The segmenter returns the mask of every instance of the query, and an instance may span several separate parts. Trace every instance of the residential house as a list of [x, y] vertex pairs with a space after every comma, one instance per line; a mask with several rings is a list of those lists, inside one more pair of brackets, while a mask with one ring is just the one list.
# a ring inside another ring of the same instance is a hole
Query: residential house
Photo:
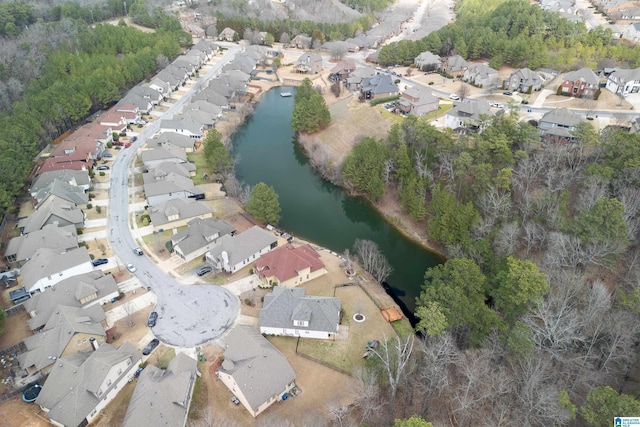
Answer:
[[629, 7], [625, 7], [620, 9], [619, 14], [621, 20], [630, 21], [635, 21], [640, 20], [640, 7], [636, 4], [634, 5]]
[[46, 412], [46, 416], [52, 424], [62, 426], [84, 426], [92, 422], [124, 387], [137, 369], [141, 358], [140, 353], [130, 343], [125, 341], [118, 349], [109, 344], [103, 344], [94, 351], [85, 352], [71, 355], [57, 361], [35, 402]]
[[[172, 92], [177, 90], [185, 83], [188, 78], [188, 76], [186, 72], [170, 64], [156, 75], [154, 79], [158, 79], [163, 82], [166, 82], [170, 88]], [[150, 87], [154, 87], [151, 84]]]
[[47, 248], [57, 252], [63, 252], [78, 248], [78, 239], [75, 227], [71, 225], [61, 227], [56, 224], [47, 224], [41, 230], [36, 230], [28, 234], [23, 234], [10, 240], [7, 245], [5, 251], [5, 257], [8, 262], [16, 263], [19, 268], [32, 257], [39, 248]]
[[187, 178], [195, 176], [196, 168], [194, 164], [190, 163], [163, 162], [143, 174], [143, 185], [159, 182], [168, 178], [172, 173]]
[[441, 65], [441, 69], [446, 73], [450, 75], [457, 76], [463, 75], [465, 71], [468, 67], [467, 61], [459, 55], [456, 54], [445, 58], [444, 59]]
[[201, 256], [215, 247], [221, 237], [226, 235], [233, 236], [236, 232], [235, 228], [224, 221], [217, 220], [209, 216], [206, 218], [192, 218], [187, 224], [187, 228], [175, 234], [171, 237], [174, 253], [184, 260], [189, 261]]
[[492, 114], [490, 110], [491, 106], [487, 101], [471, 99], [467, 98], [461, 102], [455, 103], [453, 108], [446, 113], [444, 123], [445, 127], [450, 128], [457, 132], [481, 132], [483, 129], [483, 116], [488, 116]]
[[80, 228], [84, 228], [85, 215], [83, 211], [74, 203], [69, 202], [61, 198], [52, 197], [37, 206], [35, 211], [30, 215], [18, 221], [18, 227], [24, 235], [41, 229], [48, 224], [56, 224], [62, 227], [69, 225], [73, 225], [76, 229]]
[[403, 92], [396, 106], [397, 112], [419, 116], [425, 115], [429, 112], [438, 110], [439, 106], [439, 98], [433, 94], [431, 89], [418, 85], [416, 85], [409, 88]]
[[622, 38], [634, 42], [639, 42], [640, 40], [640, 22], [635, 22], [637, 23], [632, 23], [625, 27], [622, 34]]
[[213, 217], [213, 209], [206, 203], [192, 199], [174, 199], [149, 208], [148, 211], [154, 231], [160, 231], [166, 229], [182, 227], [192, 220], [197, 219], [204, 219]]
[[87, 204], [89, 199], [87, 193], [81, 188], [56, 179], [46, 187], [41, 189], [35, 194], [34, 199], [37, 208], [47, 203], [47, 201], [53, 198], [61, 199], [67, 202], [74, 204], [78, 206]]
[[236, 31], [228, 27], [222, 30], [218, 35], [218, 40], [221, 41], [233, 42], [238, 40], [239, 36], [237, 35]]
[[305, 338], [328, 339], [334, 338], [338, 331], [340, 320], [341, 302], [339, 298], [318, 296], [305, 296], [306, 288], [273, 287], [273, 292], [264, 296], [263, 307], [260, 311], [258, 322], [261, 334], [268, 335], [301, 337]]
[[268, 56], [268, 51], [266, 47], [258, 45], [253, 44], [253, 45], [246, 46], [244, 50], [243, 55], [248, 57], [257, 64], [263, 64]]
[[61, 281], [54, 287], [48, 288], [44, 292], [33, 295], [24, 305], [25, 309], [31, 318], [27, 322], [30, 330], [38, 331], [44, 328], [51, 317], [59, 306], [78, 308], [88, 307], [94, 305], [101, 306], [119, 295], [119, 290], [113, 275], [107, 274], [100, 270], [95, 270], [88, 273], [73, 276]]
[[432, 53], [427, 51], [421, 53], [416, 57], [414, 59], [414, 63], [419, 70], [424, 71], [434, 71], [440, 68], [442, 64], [442, 58], [438, 55]]
[[93, 166], [93, 162], [101, 156], [109, 142], [113, 142], [113, 130], [109, 127], [102, 126], [96, 122], [92, 122], [82, 126], [61, 142], [53, 151], [40, 167], [37, 173], [42, 173], [64, 169], [81, 170], [88, 170]]
[[567, 73], [564, 77], [561, 86], [561, 91], [562, 95], [574, 97], [579, 97], [593, 99], [599, 87], [599, 79], [591, 69], [587, 68], [583, 68], [579, 70]]
[[565, 108], [557, 108], [544, 114], [537, 125], [542, 142], [549, 144], [563, 144], [575, 142], [575, 138], [573, 134], [578, 124], [584, 121], [584, 116], [573, 112]]
[[103, 323], [106, 317], [101, 305], [93, 305], [86, 307], [75, 307], [58, 304], [51, 313], [45, 324], [39, 332], [26, 338], [24, 343], [27, 350], [17, 356], [20, 367], [31, 374], [39, 371], [45, 374], [59, 358], [90, 350], [92, 349], [92, 343], [104, 342], [106, 334]]
[[197, 38], [204, 38], [206, 34], [205, 35], [205, 30], [199, 26], [193, 23], [185, 23], [183, 26], [184, 30], [189, 33], [192, 37]]
[[284, 356], [265, 338], [257, 331], [249, 326], [239, 325], [232, 329], [225, 338], [226, 346], [223, 363], [217, 372], [217, 376], [252, 416], [256, 417], [274, 403], [281, 400], [283, 395], [291, 390], [295, 385], [295, 372]]
[[160, 124], [159, 133], [170, 132], [182, 134], [194, 139], [202, 139], [203, 136], [204, 126], [190, 119], [173, 119], [169, 120], [167, 119], [161, 120]]
[[[137, 85], [132, 88], [129, 92], [129, 94], [134, 94], [139, 96], [151, 102], [154, 107], [160, 104], [165, 100], [164, 95], [160, 92], [148, 86], [144, 85]], [[134, 122], [130, 122], [133, 124]]]
[[232, 72], [240, 71], [248, 75], [249, 75], [256, 69], [257, 65], [257, 61], [244, 54], [239, 54], [229, 63], [222, 67], [222, 72]]
[[376, 75], [376, 70], [370, 67], [360, 67], [353, 71], [347, 79], [346, 84], [347, 89], [351, 91], [359, 91], [362, 85], [363, 80], [368, 79]]
[[351, 59], [345, 59], [336, 64], [330, 72], [329, 79], [333, 81], [343, 81], [347, 79], [352, 72], [356, 70], [355, 60]]
[[216, 53], [220, 51], [220, 46], [208, 40], [204, 39], [199, 41], [193, 45], [191, 49], [196, 49], [206, 54], [208, 59], [212, 58]]
[[289, 43], [289, 46], [294, 48], [306, 50], [311, 48], [312, 42], [312, 38], [308, 36], [305, 34], [299, 34], [293, 38]]
[[494, 88], [500, 86], [501, 80], [498, 71], [485, 64], [477, 63], [476, 64], [472, 64], [464, 71], [463, 80], [468, 82], [476, 86], [486, 88]]
[[205, 100], [195, 100], [185, 106], [185, 110], [198, 110], [203, 112], [207, 114], [215, 119], [218, 119], [222, 117], [222, 108], [219, 106], [209, 102]]
[[202, 126], [203, 130], [207, 130], [213, 128], [216, 122], [216, 118], [206, 113], [199, 110], [194, 110], [185, 108], [182, 113], [174, 115], [173, 120], [179, 120], [183, 119], [188, 121], [192, 121]]
[[93, 271], [93, 267], [86, 247], [82, 246], [62, 253], [56, 251], [45, 247], [38, 249], [29, 260], [21, 267], [22, 280], [22, 284], [29, 293], [42, 292], [47, 288], [54, 286], [61, 281], [73, 276]]
[[91, 180], [87, 170], [72, 170], [64, 169], [62, 170], [41, 173], [34, 179], [29, 190], [31, 196], [35, 198], [35, 195], [42, 189], [47, 187], [55, 180], [63, 181], [71, 185], [76, 186], [86, 191], [91, 187]]
[[375, 36], [369, 36], [363, 34], [352, 38], [348, 38], [344, 41], [350, 45], [354, 45], [358, 47], [358, 50], [377, 48], [380, 42], [380, 38]]
[[[140, 114], [149, 114], [153, 111], [154, 107], [154, 103], [150, 98], [146, 98], [136, 93], [128, 92], [116, 105], [117, 108], [120, 108], [124, 105], [132, 105], [138, 110]], [[155, 91], [161, 98], [162, 96], [162, 92]], [[156, 87], [150, 85], [149, 88]]]
[[360, 100], [369, 100], [394, 96], [398, 95], [399, 89], [397, 85], [392, 81], [392, 77], [388, 74], [378, 74], [370, 78], [364, 78], [361, 83], [360, 90]]
[[138, 111], [128, 111], [124, 109], [121, 110], [118, 106], [114, 106], [102, 113], [95, 119], [100, 125], [108, 127], [112, 132], [121, 133], [126, 133], [128, 124], [137, 123], [140, 119], [140, 115]]
[[199, 200], [205, 198], [204, 191], [196, 187], [191, 179], [174, 173], [170, 173], [154, 182], [148, 182], [143, 185], [144, 190], [147, 200], [149, 206], [155, 206], [170, 200], [182, 198], [192, 198]]
[[310, 52], [306, 52], [298, 58], [294, 64], [294, 70], [299, 73], [312, 74], [316, 74], [322, 71], [323, 66], [322, 63], [322, 58], [320, 55]]
[[206, 253], [206, 258], [211, 261], [215, 268], [230, 273], [234, 273], [254, 261], [262, 255], [277, 247], [277, 238], [271, 233], [257, 226], [254, 226], [249, 229], [239, 234], [221, 236], [218, 240], [218, 244]]
[[157, 76], [152, 78], [148, 86], [162, 94], [165, 99], [170, 96], [173, 91], [172, 85], [168, 82]]
[[505, 89], [525, 93], [530, 93], [541, 90], [543, 81], [537, 73], [527, 68], [522, 68], [512, 72], [509, 77], [505, 82]]
[[233, 101], [236, 97], [236, 91], [233, 86], [228, 85], [224, 79], [217, 78], [210, 81], [207, 89], [223, 96], [229, 102]]
[[366, 62], [372, 63], [374, 64], [378, 64], [378, 58], [380, 51], [379, 49], [375, 51], [366, 56]]
[[160, 148], [165, 148], [169, 146], [177, 147], [187, 153], [194, 152], [196, 141], [188, 136], [182, 134], [171, 132], [164, 132], [155, 136], [147, 141], [147, 147], [151, 149]]
[[185, 150], [179, 147], [169, 144], [165, 144], [161, 147], [144, 150], [140, 151], [140, 158], [146, 169], [151, 170], [162, 163], [167, 163], [167, 162], [180, 164], [187, 163], [187, 156]]
[[256, 262], [254, 266], [254, 270], [261, 280], [263, 285], [268, 287], [275, 286], [297, 286], [308, 281], [327, 273], [327, 269], [320, 259], [320, 254], [309, 245], [307, 244], [297, 247], [287, 244], [261, 256]]
[[640, 92], [640, 67], [633, 69], [619, 69], [613, 72], [607, 77], [606, 88], [612, 92], [620, 96], [625, 97], [631, 94]]
[[196, 73], [201, 67], [203, 63], [205, 58], [204, 54], [198, 55], [192, 54], [192, 56], [181, 55], [175, 59], [172, 63], [175, 66], [185, 71], [189, 77], [193, 77]]
[[219, 106], [223, 110], [229, 109], [229, 101], [222, 95], [208, 88], [205, 88], [194, 96], [192, 98], [192, 102], [199, 101], [205, 101], [214, 105]]
[[169, 363], [166, 369], [160, 369], [153, 365], [147, 365], [136, 381], [136, 386], [128, 406], [122, 425], [124, 427], [155, 427], [160, 426], [185, 427], [196, 379], [198, 372], [196, 360], [184, 353], [178, 353]]

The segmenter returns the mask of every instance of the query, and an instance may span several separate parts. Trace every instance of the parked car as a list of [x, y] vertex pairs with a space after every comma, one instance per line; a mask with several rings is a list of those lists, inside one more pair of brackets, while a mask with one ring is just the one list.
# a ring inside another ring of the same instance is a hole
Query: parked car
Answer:
[[132, 142], [136, 142], [137, 140], [137, 136], [133, 136], [130, 140]]
[[104, 158], [111, 158], [114, 156], [110, 153], [103, 153], [102, 156]]
[[110, 169], [110, 167], [105, 165], [104, 165], [97, 167], [97, 170], [101, 171], [105, 171]]
[[509, 96], [513, 95], [513, 93], [509, 91], [505, 91], [504, 93], [503, 91], [503, 95]]
[[123, 142], [119, 141], [115, 141], [111, 144], [116, 147], [123, 146], [124, 144]]
[[143, 255], [143, 252], [140, 247], [137, 247], [133, 249], [133, 252], [137, 255], [139, 256]]
[[240, 403], [240, 401], [236, 398], [238, 397], [232, 396], [231, 400], [235, 405], [239, 405]]
[[152, 311], [149, 316], [148, 319], [148, 327], [154, 327], [158, 318], [158, 313], [154, 311]]
[[143, 355], [149, 355], [159, 344], [159, 340], [154, 338], [146, 345], [142, 352]]
[[455, 100], [460, 100], [460, 96], [456, 94], [450, 94], [449, 97], [450, 99]]
[[127, 263], [126, 266], [127, 270], [132, 273], [133, 273], [137, 271], [137, 268], [131, 263]]
[[92, 261], [92, 265], [95, 267], [96, 266], [103, 265], [108, 263], [108, 259], [106, 258], [99, 258], [101, 259], [96, 259]]
[[131, 145], [130, 141], [129, 143], [128, 141], [124, 146], [124, 148], [129, 148]]
[[197, 273], [198, 276], [203, 276], [208, 273], [212, 271], [212, 267], [208, 265], [205, 265], [198, 268]]

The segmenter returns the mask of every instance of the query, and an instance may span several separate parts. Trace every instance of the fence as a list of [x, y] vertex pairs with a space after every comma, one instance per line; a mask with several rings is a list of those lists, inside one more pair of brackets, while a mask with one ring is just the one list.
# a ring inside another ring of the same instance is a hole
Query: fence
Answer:
[[5, 310], [5, 314], [8, 316], [12, 315], [18, 312], [25, 310], [24, 303], [24, 302], [9, 308]]
[[295, 351], [296, 355], [298, 355], [304, 358], [314, 362], [322, 365], [328, 368], [348, 376], [351, 377], [353, 376], [352, 373], [337, 367], [329, 364], [321, 360], [315, 358], [306, 354], [298, 352], [298, 346], [300, 341], [300, 337], [299, 336], [296, 343], [296, 347]]

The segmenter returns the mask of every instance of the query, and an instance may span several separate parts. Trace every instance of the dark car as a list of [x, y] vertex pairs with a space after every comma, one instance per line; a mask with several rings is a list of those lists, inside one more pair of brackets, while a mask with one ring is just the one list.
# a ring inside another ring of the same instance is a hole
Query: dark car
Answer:
[[96, 266], [103, 265], [108, 263], [108, 259], [104, 258], [99, 258], [101, 259], [96, 259], [92, 261], [92, 265], [95, 267]]
[[512, 92], [508, 91], [504, 91], [506, 92], [503, 92], [503, 95], [509, 96], [513, 95]]
[[145, 356], [150, 354], [159, 344], [159, 340], [154, 338], [149, 342], [143, 350], [142, 353]]
[[198, 268], [197, 273], [198, 276], [203, 276], [208, 273], [212, 271], [212, 267], [208, 265], [205, 265]]
[[133, 136], [130, 140], [132, 142], [136, 142], [137, 140], [137, 136]]
[[104, 153], [103, 152], [102, 157], [107, 158], [111, 158], [114, 156], [110, 153]]
[[158, 318], [158, 313], [154, 311], [150, 313], [148, 320], [148, 327], [154, 327]]
[[97, 169], [97, 170], [102, 171], [108, 170], [110, 169], [109, 166], [102, 165], [104, 166], [99, 166]]

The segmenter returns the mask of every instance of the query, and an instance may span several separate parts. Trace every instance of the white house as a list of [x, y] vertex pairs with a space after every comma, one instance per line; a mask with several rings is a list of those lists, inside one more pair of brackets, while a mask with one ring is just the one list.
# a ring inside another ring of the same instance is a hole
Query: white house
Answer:
[[93, 268], [87, 249], [84, 247], [80, 247], [63, 253], [59, 253], [47, 248], [42, 248], [37, 251], [29, 261], [24, 264], [21, 270], [22, 278], [22, 284], [28, 292], [32, 293], [37, 292], [42, 292], [47, 288], [55, 285], [61, 281], [76, 275], [92, 272]]
[[260, 311], [259, 318], [260, 333], [268, 335], [290, 336], [306, 338], [329, 339], [337, 334], [340, 320], [341, 300], [333, 297], [305, 296], [306, 289], [302, 288], [292, 288], [276, 286], [271, 294], [265, 295], [263, 307]]
[[257, 226], [254, 226], [240, 234], [232, 235], [225, 235], [220, 237], [216, 246], [206, 253], [206, 258], [213, 264], [216, 269], [225, 271], [231, 273], [235, 272], [259, 258], [261, 254], [265, 254], [277, 246], [277, 238], [271, 233]]
[[623, 97], [633, 93], [638, 93], [640, 90], [640, 67], [635, 69], [619, 69], [611, 73], [607, 78], [606, 87], [610, 91]]

